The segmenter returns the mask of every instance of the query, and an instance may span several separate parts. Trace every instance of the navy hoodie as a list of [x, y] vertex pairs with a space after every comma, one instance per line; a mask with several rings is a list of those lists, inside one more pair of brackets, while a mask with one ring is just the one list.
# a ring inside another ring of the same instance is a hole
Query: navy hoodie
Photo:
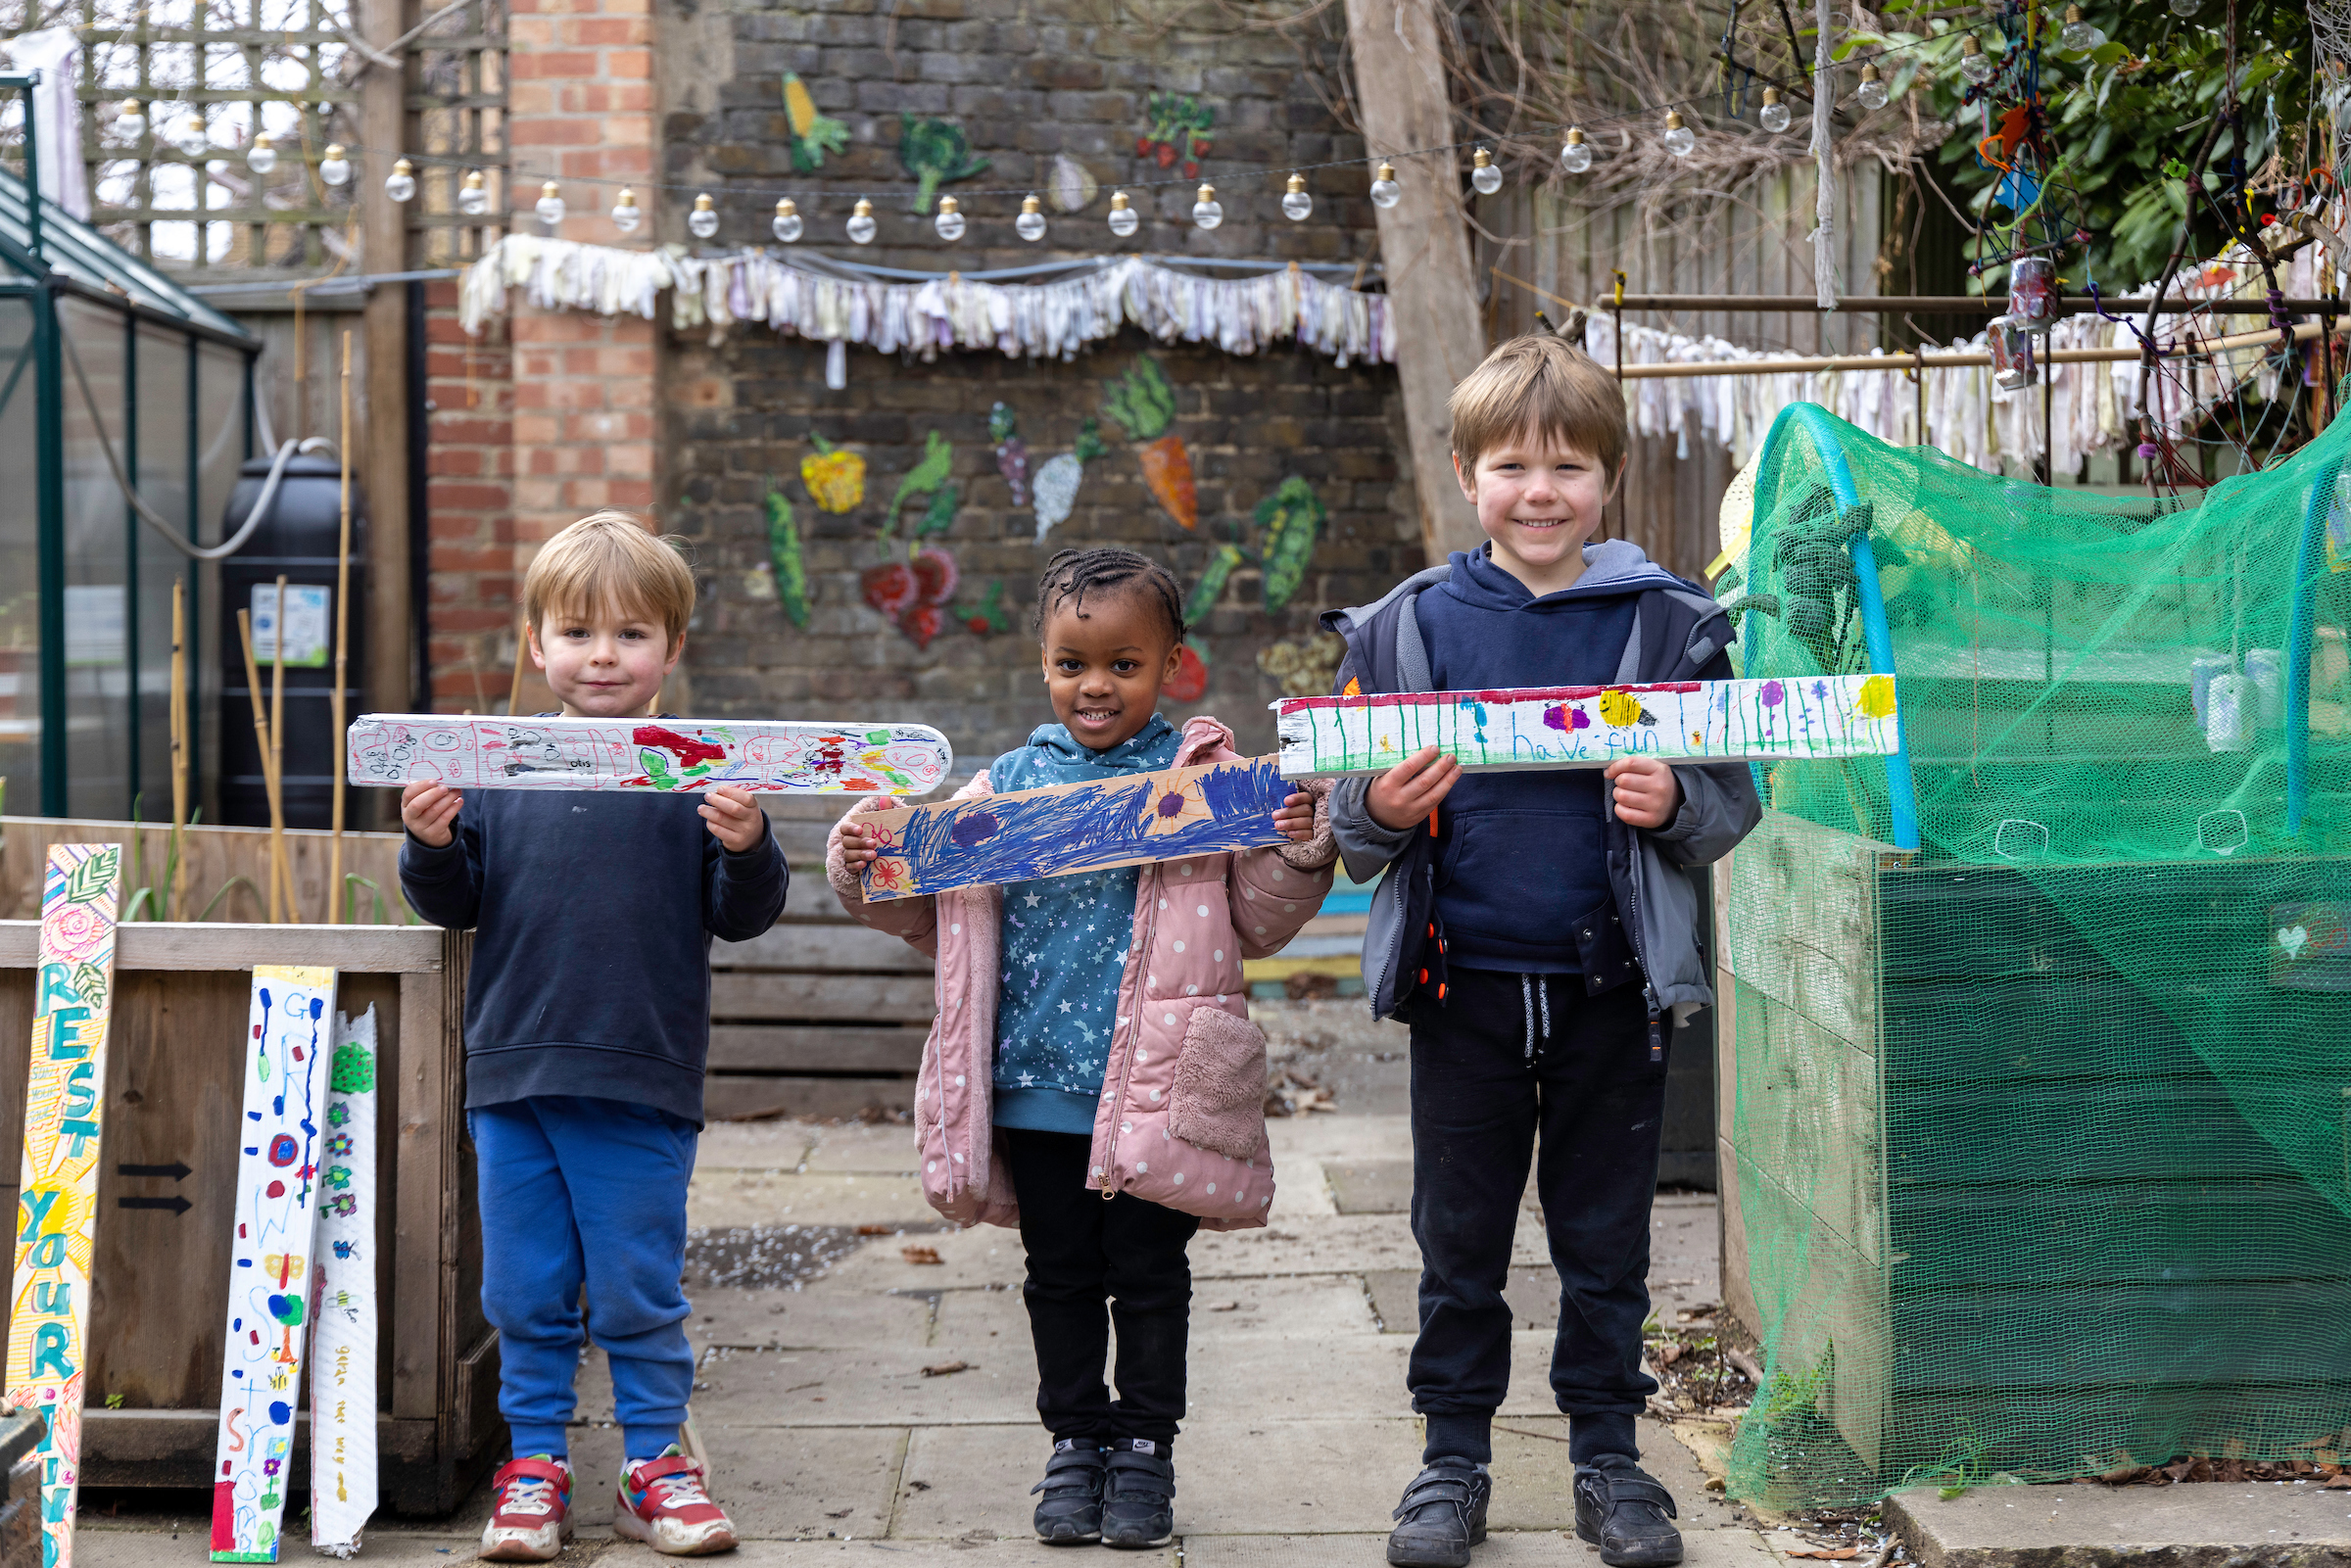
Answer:
[[[1582, 966], [1570, 935], [1579, 917], [1612, 912], [1604, 842], [1603, 774], [1595, 768], [1466, 773], [1460, 778], [1439, 811], [1435, 902], [1453, 966], [1525, 974], [1578, 974]], [[1568, 590], [1537, 597], [1490, 558], [1490, 546], [1452, 554], [1450, 579], [1418, 594], [1415, 609], [1436, 689], [1456, 690], [1607, 684], [1615, 680], [1633, 627], [1640, 594], [1655, 582], [1590, 571]]]
[[589, 1096], [649, 1106], [701, 1125], [710, 1013], [709, 940], [746, 941], [771, 927], [784, 908], [789, 872], [772, 830], [745, 853], [726, 851], [698, 815], [699, 792], [643, 793], [508, 788], [467, 791], [451, 845], [435, 849], [408, 835], [399, 860], [403, 887], [411, 905], [436, 926], [475, 929], [464, 1017], [467, 1110], [544, 1095]]

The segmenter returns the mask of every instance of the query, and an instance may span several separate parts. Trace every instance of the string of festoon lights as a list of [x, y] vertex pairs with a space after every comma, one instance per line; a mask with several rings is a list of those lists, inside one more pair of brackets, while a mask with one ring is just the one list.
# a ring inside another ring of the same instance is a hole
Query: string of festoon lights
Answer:
[[[389, 201], [406, 204], [418, 194], [418, 165], [464, 170], [455, 201], [459, 214], [489, 219], [492, 201], [485, 170], [462, 160], [332, 143], [325, 147], [315, 172], [325, 186], [341, 190], [356, 179], [353, 153], [394, 157], [382, 188]], [[1469, 185], [1482, 197], [1499, 193], [1506, 179], [1489, 147], [1474, 141], [1383, 155], [1376, 163], [1366, 194], [1376, 207], [1390, 210], [1403, 199], [1396, 163], [1469, 151]], [[940, 242], [959, 242], [971, 229], [963, 202], [990, 196], [1020, 201], [1012, 228], [1027, 243], [1042, 242], [1049, 230], [1042, 200], [1035, 189], [1016, 187], [937, 195], [931, 224]], [[1663, 149], [1676, 159], [1691, 156], [1698, 138], [1680, 112], [1721, 96], [1712, 91], [1674, 103], [1646, 106], [1594, 119], [1596, 128], [1651, 119]], [[1949, 40], [1945, 34], [1881, 47], [1858, 71], [1852, 98], [1864, 111], [1883, 109], [1892, 93], [1877, 61]], [[1304, 222], [1316, 210], [1307, 175], [1330, 168], [1360, 169], [1368, 158], [1297, 166], [1287, 173], [1279, 210], [1291, 221]], [[707, 188], [645, 181], [647, 191], [693, 192], [686, 227], [696, 240], [715, 241], [723, 224], [716, 200]], [[1127, 193], [1191, 183], [1168, 178], [1135, 182], [1113, 190], [1105, 220], [1113, 236], [1125, 239], [1138, 231], [1142, 216]], [[619, 186], [607, 217], [621, 234], [634, 234], [646, 220], [635, 183], [590, 176], [570, 176], [575, 184]], [[1966, 84], [1990, 80], [2003, 62], [1984, 52], [1984, 38], [1971, 29], [1962, 31], [1953, 70]], [[1598, 156], [1581, 123], [1565, 126], [1555, 162], [1559, 172], [1571, 176], [1589, 173]], [[807, 219], [792, 194], [777, 194], [768, 231], [782, 244], [796, 243], [808, 232]], [[2069, 4], [2059, 45], [2067, 53], [2085, 54], [2105, 42], [2105, 34]], [[843, 231], [852, 245], [870, 245], [880, 233], [873, 193], [857, 194]], [[558, 179], [547, 177], [531, 212], [551, 233], [572, 214]], [[1198, 181], [1188, 216], [1197, 228], [1214, 231], [1226, 215], [1213, 180]], [[1761, 129], [1776, 136], [1791, 129], [1792, 114], [1777, 85], [1763, 87], [1756, 116]], [[256, 175], [268, 175], [281, 158], [268, 134], [256, 134], [243, 157]], [[116, 120], [118, 131], [135, 141], [147, 128], [147, 109], [137, 100], [125, 100]], [[773, 193], [730, 185], [729, 198], [762, 198]], [[1227, 180], [1279, 177], [1270, 171], [1228, 173]], [[2195, 9], [2197, 0], [2172, 0], [2173, 9]], [[507, 176], [528, 187], [528, 176], [518, 169]]]

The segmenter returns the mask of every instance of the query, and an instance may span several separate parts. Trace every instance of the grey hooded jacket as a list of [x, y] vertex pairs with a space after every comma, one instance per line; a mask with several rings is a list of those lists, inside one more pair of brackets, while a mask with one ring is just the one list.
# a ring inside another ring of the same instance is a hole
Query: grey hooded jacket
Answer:
[[[1673, 823], [1655, 832], [1630, 829], [1608, 811], [1605, 827], [1611, 892], [1633, 942], [1652, 1018], [1672, 1012], [1677, 1025], [1714, 997], [1700, 944], [1701, 923], [1711, 918], [1688, 870], [1716, 862], [1760, 821], [1761, 809], [1749, 767], [1732, 763], [1676, 765], [1684, 801]], [[1418, 824], [1399, 832], [1373, 821], [1367, 805], [1369, 777], [1342, 779], [1330, 799], [1333, 831], [1349, 876], [1360, 882], [1384, 873], [1374, 894], [1364, 948], [1364, 976], [1374, 1016], [1391, 1017], [1413, 991], [1408, 979], [1421, 969], [1435, 875], [1431, 839]], [[1609, 541], [1584, 546], [1586, 568], [1579, 587], [1617, 586], [1640, 594], [1632, 633], [1618, 662], [1615, 685], [1730, 679], [1726, 650], [1735, 635], [1719, 605], [1702, 590], [1655, 565], [1630, 542]], [[1378, 692], [1431, 690], [1430, 665], [1414, 609], [1417, 594], [1450, 576], [1451, 564], [1416, 573], [1371, 605], [1325, 612], [1321, 623], [1349, 643], [1334, 689]]]

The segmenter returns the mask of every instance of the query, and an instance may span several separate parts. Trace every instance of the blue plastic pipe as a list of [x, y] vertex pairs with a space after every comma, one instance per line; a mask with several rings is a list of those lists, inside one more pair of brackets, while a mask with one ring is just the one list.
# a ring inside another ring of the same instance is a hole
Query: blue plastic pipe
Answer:
[[[1799, 402], [1786, 406], [1773, 423], [1758, 469], [1756, 515], [1760, 519], [1776, 504], [1778, 488], [1774, 451], [1791, 422], [1802, 428], [1824, 468], [1841, 514], [1859, 506], [1859, 498], [1838, 438], [1835, 420], [1817, 404]], [[1867, 533], [1853, 536], [1848, 546], [1854, 562], [1860, 616], [1871, 673], [1894, 677], [1897, 672], [1878, 569]], [[1906, 722], [1896, 708], [1896, 751], [1887, 762], [1892, 839], [1897, 848], [1916, 851], [1921, 845], [1913, 776], [1907, 749]]]

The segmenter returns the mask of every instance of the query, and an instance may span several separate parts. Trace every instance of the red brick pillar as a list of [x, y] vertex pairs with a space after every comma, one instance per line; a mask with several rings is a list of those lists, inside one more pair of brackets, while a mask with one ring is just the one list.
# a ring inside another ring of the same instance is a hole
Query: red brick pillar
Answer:
[[[432, 683], [441, 708], [505, 708], [516, 654], [521, 578], [541, 543], [579, 517], [608, 506], [649, 515], [655, 499], [654, 395], [659, 336], [654, 321], [534, 307], [514, 291], [508, 316], [492, 321], [468, 349], [451, 311], [435, 311], [432, 350], [461, 375], [471, 355], [471, 393], [436, 367], [430, 449]], [[509, 24], [508, 134], [513, 233], [546, 234], [534, 212], [545, 178], [556, 179], [569, 212], [553, 237], [621, 248], [651, 246], [662, 205], [652, 179], [655, 135], [649, 0], [512, 0]], [[617, 194], [617, 181], [632, 182], [648, 222], [630, 237], [617, 233], [606, 214]], [[519, 696], [523, 712], [550, 705], [545, 687], [531, 677]]]

